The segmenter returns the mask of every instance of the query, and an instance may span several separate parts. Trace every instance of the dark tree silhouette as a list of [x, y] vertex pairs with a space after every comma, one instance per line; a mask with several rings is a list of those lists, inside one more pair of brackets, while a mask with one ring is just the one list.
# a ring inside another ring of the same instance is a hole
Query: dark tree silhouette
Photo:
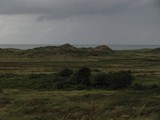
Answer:
[[88, 85], [86, 86], [90, 85], [90, 80], [89, 79], [91, 74], [91, 70], [87, 67], [84, 67], [80, 68], [76, 73], [75, 71], [74, 78], [76, 82], [76, 83], [86, 85]]

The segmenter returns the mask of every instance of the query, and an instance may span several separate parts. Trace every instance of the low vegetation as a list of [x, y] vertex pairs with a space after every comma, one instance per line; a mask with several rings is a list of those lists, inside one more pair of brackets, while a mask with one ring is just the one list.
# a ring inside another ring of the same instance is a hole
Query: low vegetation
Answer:
[[129, 87], [132, 83], [133, 77], [130, 71], [123, 71], [106, 73], [102, 72], [92, 72], [90, 68], [86, 67], [81, 67], [83, 68], [80, 68], [74, 72], [73, 71], [72, 69], [66, 68], [57, 73], [51, 74], [31, 74], [27, 75], [7, 74], [0, 74], [0, 88], [17, 88], [36, 89], [82, 89], [90, 89], [97, 88], [102, 89], [100, 88], [111, 89], [118, 89], [125, 88]]
[[41, 91], [29, 90], [9, 89], [5, 89], [0, 95], [0, 119], [5, 120], [112, 120], [160, 120], [160, 100], [159, 96], [160, 92], [155, 90], [147, 91], [119, 90], [114, 91], [112, 90], [108, 91], [104, 90], [84, 90], [78, 91], [80, 90], [68, 91]]
[[159, 48], [155, 49], [127, 50], [120, 50], [114, 51], [106, 46], [100, 46], [93, 48], [77, 48], [66, 43], [65, 45], [59, 46], [41, 47], [28, 50], [10, 49], [0, 49], [0, 120], [159, 120], [160, 118], [160, 67], [160, 63]]

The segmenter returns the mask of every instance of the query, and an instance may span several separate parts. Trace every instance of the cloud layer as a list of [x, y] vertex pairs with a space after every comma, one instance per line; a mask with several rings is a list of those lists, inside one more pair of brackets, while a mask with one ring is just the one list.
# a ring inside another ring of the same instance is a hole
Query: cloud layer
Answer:
[[103, 43], [116, 44], [160, 44], [159, 36], [160, 26], [159, 22], [160, 20], [160, 0], [0, 0], [0, 43], [61, 43], [72, 42], [70, 43], [99, 44]]
[[53, 0], [10, 0], [1, 0], [0, 3], [0, 14], [43, 14], [45, 15], [42, 17], [48, 16], [49, 19], [53, 18], [64, 18], [77, 15], [81, 15], [100, 14], [110, 14], [120, 12], [127, 9], [128, 8], [138, 0], [97, 0]]

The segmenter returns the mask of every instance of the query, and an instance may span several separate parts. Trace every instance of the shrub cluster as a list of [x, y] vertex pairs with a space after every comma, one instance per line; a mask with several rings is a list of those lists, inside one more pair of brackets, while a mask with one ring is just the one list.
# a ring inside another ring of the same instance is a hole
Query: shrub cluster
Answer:
[[103, 87], [111, 89], [114, 89], [125, 88], [131, 85], [133, 80], [133, 77], [130, 71], [120, 71], [118, 72], [114, 72], [106, 73], [102, 72], [96, 73], [94, 74], [91, 80], [91, 85], [94, 87]]
[[89, 79], [91, 74], [91, 70], [90, 69], [86, 67], [83, 67], [81, 68], [74, 73], [73, 78], [73, 82], [74, 80], [76, 84], [80, 84], [88, 86], [90, 85], [90, 79]]
[[[72, 75], [70, 73], [70, 77], [71, 75], [73, 77], [71, 79], [74, 84], [81, 85], [89, 87], [98, 88], [103, 88], [114, 89], [125, 88], [132, 84], [133, 78], [131, 71], [126, 71], [112, 72], [108, 73], [102, 72], [91, 73], [91, 70], [87, 67], [83, 67], [79, 69], [74, 73]], [[60, 73], [63, 71], [64, 71], [63, 69]]]
[[112, 72], [108, 73], [97, 71], [91, 71], [91, 69], [87, 67], [82, 67], [75, 71], [74, 71], [68, 68], [66, 68], [57, 73], [53, 74], [36, 74], [24, 75], [4, 74], [0, 74], [0, 88], [18, 88], [37, 89], [80, 89], [97, 88], [116, 89], [125, 88], [131, 85], [133, 78], [132, 74], [130, 71], [126, 71]]
[[66, 68], [64, 69], [57, 74], [60, 76], [65, 77], [69, 77], [73, 74], [73, 70], [69, 69], [70, 68]]
[[129, 87], [127, 86], [131, 85], [133, 78], [132, 74], [131, 76], [131, 71], [121, 71], [117, 72], [112, 73], [114, 72], [112, 72], [108, 74], [108, 83], [109, 87], [113, 89], [122, 88]]

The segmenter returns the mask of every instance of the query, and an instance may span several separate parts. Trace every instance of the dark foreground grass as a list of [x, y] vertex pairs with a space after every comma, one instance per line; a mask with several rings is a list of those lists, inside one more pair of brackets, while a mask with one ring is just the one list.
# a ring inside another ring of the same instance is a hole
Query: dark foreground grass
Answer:
[[125, 90], [109, 91], [99, 90], [67, 91], [39, 91], [31, 90], [9, 89], [3, 89], [0, 94], [0, 119], [3, 120], [160, 120], [160, 91], [155, 90], [141, 91]]

